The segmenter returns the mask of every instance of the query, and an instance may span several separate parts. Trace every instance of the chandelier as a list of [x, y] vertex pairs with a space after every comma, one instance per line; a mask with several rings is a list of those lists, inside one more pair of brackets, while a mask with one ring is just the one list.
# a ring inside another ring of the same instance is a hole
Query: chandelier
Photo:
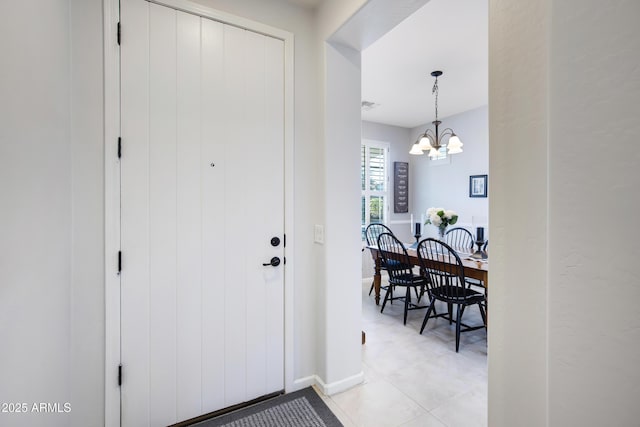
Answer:
[[[443, 71], [432, 71], [431, 76], [435, 77], [435, 82], [431, 92], [435, 95], [435, 120], [432, 122], [435, 126], [435, 132], [430, 129], [421, 134], [413, 145], [409, 153], [416, 155], [423, 155], [425, 150], [429, 150], [429, 157], [439, 157], [441, 147], [447, 147], [447, 154], [454, 154], [461, 153], [463, 144], [451, 128], [446, 128], [439, 134], [439, 126], [442, 122], [438, 120], [438, 77], [442, 75]], [[443, 139], [448, 138], [446, 143]]]

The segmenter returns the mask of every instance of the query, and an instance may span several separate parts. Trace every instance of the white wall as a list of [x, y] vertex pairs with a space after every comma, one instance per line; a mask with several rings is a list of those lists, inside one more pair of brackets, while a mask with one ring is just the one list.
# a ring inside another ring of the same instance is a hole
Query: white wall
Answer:
[[491, 247], [490, 306], [488, 335], [489, 391], [489, 425], [494, 426], [548, 426], [547, 361], [547, 221], [547, 131], [548, 127], [547, 92], [548, 2], [521, 2], [517, 7], [507, 7], [490, 0], [489, 45], [489, 101], [490, 165], [489, 188], [491, 193], [490, 208]]
[[327, 44], [325, 53], [327, 90], [326, 95], [325, 150], [326, 168], [325, 175], [325, 275], [324, 316], [320, 315], [320, 323], [326, 325], [325, 340], [322, 347], [326, 364], [318, 372], [325, 383], [326, 392], [332, 393], [362, 381], [360, 338], [361, 330], [361, 295], [359, 259], [361, 244], [359, 227], [353, 226], [360, 223], [360, 170], [351, 167], [360, 163], [360, 52], [343, 46], [334, 46]]
[[638, 398], [640, 379], [640, 312], [636, 306], [640, 291], [634, 267], [640, 228], [622, 219], [640, 210], [640, 197], [636, 187], [640, 179], [640, 159], [638, 107], [640, 96], [640, 30], [634, 21], [640, 14], [640, 3], [555, 0], [540, 3], [518, 2], [518, 7], [499, 1], [490, 1], [490, 170], [492, 244], [491, 297], [489, 323], [489, 426], [637, 425], [640, 414]]
[[[320, 347], [328, 350], [325, 367], [320, 361], [318, 371], [331, 383], [324, 389], [333, 393], [362, 380], [360, 346], [355, 344], [356, 331], [361, 321], [360, 275], [361, 259], [361, 243], [359, 229], [354, 229], [354, 224], [359, 224], [360, 198], [359, 172], [354, 171], [360, 160], [359, 149], [361, 136], [359, 128], [360, 114], [360, 49], [366, 48], [366, 41], [372, 41], [390, 29], [425, 2], [412, 0], [389, 2], [385, 0], [372, 0], [367, 2], [360, 0], [329, 0], [321, 4], [318, 13], [318, 44], [321, 54], [320, 58], [322, 114], [324, 125], [321, 135], [325, 151], [322, 171], [325, 177], [325, 234], [327, 241], [325, 248], [325, 267], [326, 275], [321, 286], [326, 292], [318, 301], [325, 301], [326, 305], [319, 304], [319, 336], [327, 339]], [[368, 25], [362, 25], [364, 15], [376, 18]], [[322, 330], [324, 324], [328, 329]]]
[[[3, 101], [0, 105], [1, 127], [0, 183], [2, 190], [0, 263], [3, 271], [0, 304], [0, 328], [2, 384], [0, 398], [1, 402], [70, 401], [70, 298], [72, 234], [71, 229], [70, 83], [69, 8], [67, 0], [59, 0], [36, 6], [13, 1], [3, 7], [5, 22], [0, 30], [4, 53], [0, 91]], [[0, 424], [37, 425], [37, 415], [8, 414], [0, 412]], [[51, 420], [52, 425], [66, 425], [69, 419], [66, 414]]]
[[318, 40], [322, 43], [330, 38], [337, 31], [361, 8], [369, 1], [367, 0], [323, 0], [318, 8], [316, 25]]
[[[71, 351], [69, 363], [71, 368], [71, 399], [73, 406], [70, 425], [102, 425], [102, 415], [104, 411], [105, 312], [104, 263], [104, 210], [103, 63], [102, 0], [70, 0], [71, 38], [71, 210], [71, 293], [70, 297], [71, 313], [70, 323]], [[116, 367], [109, 367], [114, 373]]]
[[[456, 226], [464, 227], [475, 233], [475, 226], [488, 227], [488, 198], [469, 198], [469, 176], [488, 174], [489, 165], [488, 124], [488, 108], [486, 106], [448, 117], [442, 118], [442, 128], [452, 128], [464, 144], [462, 153], [451, 155], [447, 162], [431, 161], [427, 155], [417, 156], [411, 155], [410, 174], [411, 211], [417, 219], [430, 207], [441, 207], [454, 210], [460, 215]], [[409, 146], [428, 128], [435, 129], [430, 122], [411, 129]], [[437, 237], [437, 227], [427, 225], [423, 233], [424, 237]], [[489, 230], [485, 229], [485, 235], [487, 239]]]
[[0, 163], [1, 208], [0, 213], [0, 262], [3, 273], [0, 288], [0, 341], [3, 349], [0, 353], [0, 402], [20, 402], [71, 403], [71, 414], [0, 414], [0, 425], [33, 426], [101, 425], [103, 412], [104, 324], [102, 164], [102, 70], [101, 1], [58, 1], [40, 3], [9, 2], [3, 5], [4, 24], [0, 28], [4, 56], [0, 82]]
[[[549, 423], [555, 426], [578, 425], [638, 425], [640, 418], [640, 311], [637, 303], [640, 299], [640, 280], [636, 269], [640, 228], [632, 218], [640, 211], [640, 146], [638, 140], [640, 129], [640, 28], [636, 23], [640, 13], [640, 1], [597, 2], [593, 1], [553, 0], [551, 10], [550, 76], [548, 93], [549, 115], [549, 244], [548, 336], [549, 348]], [[611, 315], [602, 309], [611, 302]], [[609, 153], [603, 156], [601, 152], [604, 145]]]

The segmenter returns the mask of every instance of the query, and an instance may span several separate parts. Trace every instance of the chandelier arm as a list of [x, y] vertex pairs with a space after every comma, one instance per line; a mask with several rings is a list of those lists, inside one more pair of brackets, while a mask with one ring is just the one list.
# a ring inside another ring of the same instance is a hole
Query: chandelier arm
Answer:
[[419, 138], [419, 140], [426, 136], [429, 141], [431, 146], [434, 147], [439, 146], [437, 138], [434, 133], [431, 129], [427, 129]]
[[427, 129], [422, 135], [421, 133], [421, 138], [422, 136], [426, 136], [433, 142], [436, 138], [436, 136], [432, 129]]
[[448, 135], [450, 137], [456, 134], [455, 133], [451, 128], [445, 128], [440, 135], [440, 139]]
[[439, 123], [433, 122], [436, 123], [436, 130], [431, 132], [429, 136], [431, 142], [431, 146], [436, 149], [440, 149], [441, 147], [445, 145], [444, 143], [443, 145], [443, 137], [446, 136], [446, 128], [444, 132], [439, 132], [438, 128], [438, 124]]

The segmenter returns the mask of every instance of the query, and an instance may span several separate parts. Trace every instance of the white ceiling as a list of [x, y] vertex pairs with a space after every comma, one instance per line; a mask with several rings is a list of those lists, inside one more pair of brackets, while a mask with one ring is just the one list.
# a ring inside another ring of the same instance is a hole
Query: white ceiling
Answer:
[[438, 79], [439, 89], [439, 119], [488, 104], [488, 0], [432, 0], [362, 52], [362, 100], [370, 101], [380, 105], [369, 111], [362, 111], [363, 120], [410, 128], [435, 120], [435, 97], [430, 93], [435, 79], [429, 74], [435, 70], [442, 70], [444, 74]]

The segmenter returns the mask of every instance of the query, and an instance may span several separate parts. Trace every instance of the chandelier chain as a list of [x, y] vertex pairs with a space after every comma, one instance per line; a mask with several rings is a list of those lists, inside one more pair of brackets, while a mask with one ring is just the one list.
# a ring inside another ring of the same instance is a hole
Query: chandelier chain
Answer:
[[432, 94], [435, 94], [435, 119], [437, 122], [438, 118], [438, 88], [438, 80], [437, 75], [432, 89]]

